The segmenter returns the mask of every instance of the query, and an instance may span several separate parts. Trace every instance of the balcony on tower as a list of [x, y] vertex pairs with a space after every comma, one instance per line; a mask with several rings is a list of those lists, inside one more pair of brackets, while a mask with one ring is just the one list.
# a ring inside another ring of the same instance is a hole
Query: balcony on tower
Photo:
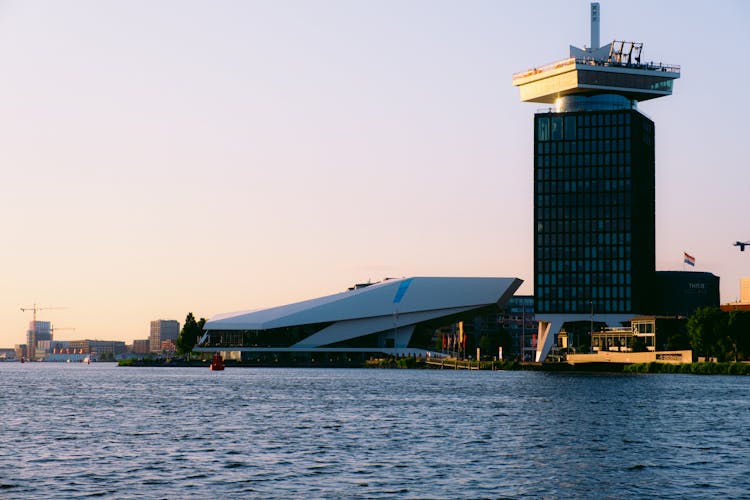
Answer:
[[565, 98], [573, 96], [595, 96], [604, 94], [623, 97], [632, 103], [672, 95], [673, 81], [680, 77], [680, 66], [641, 61], [642, 43], [614, 41], [603, 47], [583, 49], [571, 46], [569, 58], [522, 72], [513, 75], [513, 85], [519, 87], [521, 101], [554, 104], [560, 109]]

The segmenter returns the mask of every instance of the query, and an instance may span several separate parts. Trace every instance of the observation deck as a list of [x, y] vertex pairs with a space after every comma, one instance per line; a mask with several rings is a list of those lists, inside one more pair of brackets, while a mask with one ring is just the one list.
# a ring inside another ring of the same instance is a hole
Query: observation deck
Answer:
[[674, 80], [680, 77], [680, 66], [659, 63], [640, 63], [641, 44], [614, 41], [606, 46], [593, 51], [570, 47], [572, 57], [512, 75], [513, 85], [519, 87], [521, 101], [554, 104], [558, 98], [574, 95], [617, 94], [633, 101], [643, 101], [660, 97], [671, 95]]

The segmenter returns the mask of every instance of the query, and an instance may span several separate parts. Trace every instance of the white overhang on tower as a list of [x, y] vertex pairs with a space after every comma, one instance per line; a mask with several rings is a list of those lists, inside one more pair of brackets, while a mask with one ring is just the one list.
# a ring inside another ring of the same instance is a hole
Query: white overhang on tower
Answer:
[[680, 77], [680, 67], [675, 65], [651, 62], [642, 62], [641, 57], [643, 43], [615, 41], [599, 48], [600, 9], [598, 3], [592, 3], [591, 8], [591, 47], [583, 49], [570, 45], [570, 58], [558, 61], [513, 75], [513, 85], [519, 87], [521, 101], [554, 104], [559, 98], [574, 95], [614, 94], [623, 96], [633, 101], [641, 101], [671, 95], [674, 80]]

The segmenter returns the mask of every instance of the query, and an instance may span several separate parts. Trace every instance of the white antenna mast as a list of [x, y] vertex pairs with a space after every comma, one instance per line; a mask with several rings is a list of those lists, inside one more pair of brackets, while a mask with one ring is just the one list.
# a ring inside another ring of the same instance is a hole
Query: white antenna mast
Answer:
[[598, 2], [592, 2], [591, 5], [591, 50], [594, 51], [600, 48], [600, 6]]

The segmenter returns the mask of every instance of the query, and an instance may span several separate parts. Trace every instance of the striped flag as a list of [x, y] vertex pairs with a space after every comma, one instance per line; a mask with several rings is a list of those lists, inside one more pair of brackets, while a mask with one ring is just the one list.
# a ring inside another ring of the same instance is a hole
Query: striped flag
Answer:
[[692, 256], [685, 252], [684, 253], [684, 263], [694, 267], [695, 265], [695, 257]]

